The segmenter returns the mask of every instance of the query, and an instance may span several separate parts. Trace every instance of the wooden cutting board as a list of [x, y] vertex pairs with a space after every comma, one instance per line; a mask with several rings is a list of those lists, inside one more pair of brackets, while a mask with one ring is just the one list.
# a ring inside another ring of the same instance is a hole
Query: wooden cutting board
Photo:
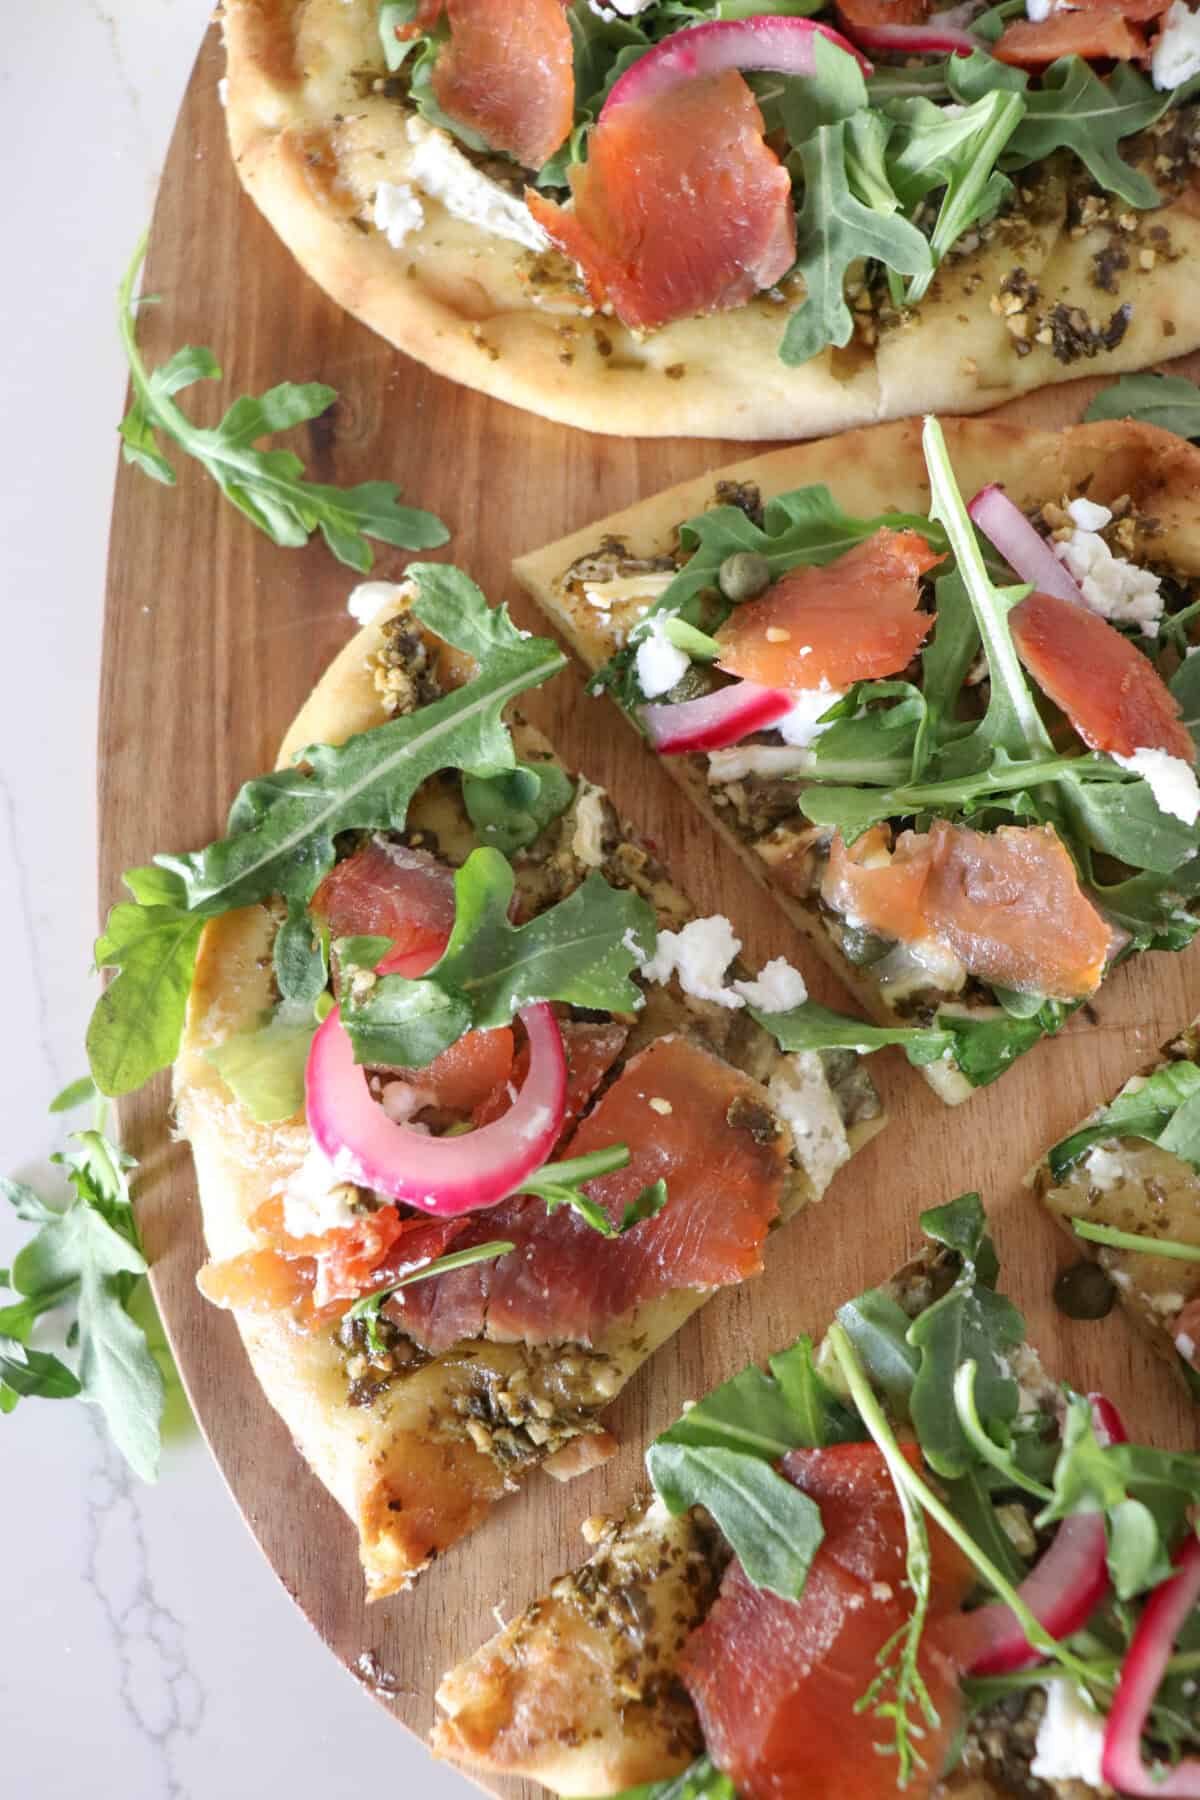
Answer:
[[[638, 1480], [642, 1447], [692, 1397], [805, 1330], [821, 1331], [837, 1302], [885, 1276], [914, 1249], [919, 1209], [977, 1187], [992, 1207], [1008, 1286], [1025, 1309], [1051, 1369], [1112, 1395], [1147, 1438], [1194, 1447], [1200, 1438], [1194, 1415], [1118, 1316], [1086, 1326], [1060, 1320], [1049, 1299], [1054, 1271], [1072, 1254], [1020, 1187], [1024, 1169], [1200, 1007], [1200, 948], [1118, 971], [1087, 1021], [1024, 1058], [1016, 1071], [957, 1112], [946, 1111], [916, 1073], [890, 1052], [873, 1066], [892, 1113], [891, 1127], [840, 1177], [828, 1199], [774, 1242], [764, 1279], [716, 1298], [630, 1387], [609, 1416], [625, 1447], [607, 1467], [565, 1488], [539, 1476], [405, 1595], [366, 1609], [351, 1529], [306, 1469], [251, 1376], [231, 1319], [200, 1302], [193, 1279], [204, 1253], [190, 1154], [170, 1137], [165, 1081], [121, 1105], [121, 1129], [141, 1165], [139, 1211], [159, 1303], [196, 1413], [235, 1497], [281, 1581], [336, 1655], [417, 1733], [428, 1730], [438, 1676], [580, 1556], [579, 1522], [592, 1512], [619, 1509]], [[217, 85], [223, 62], [215, 30], [205, 39], [175, 132], [157, 205], [146, 284], [164, 303], [146, 311], [139, 329], [152, 363], [185, 342], [213, 345], [226, 373], [219, 392], [189, 392], [183, 403], [207, 423], [230, 397], [288, 379], [329, 381], [341, 398], [299, 446], [314, 478], [343, 483], [388, 476], [452, 527], [450, 554], [533, 630], [546, 630], [509, 575], [512, 557], [674, 482], [747, 453], [745, 444], [599, 438], [547, 423], [437, 379], [342, 314], [302, 275], [239, 189], [227, 154]], [[283, 730], [351, 628], [344, 602], [354, 578], [319, 545], [284, 552], [255, 531], [182, 456], [174, 491], [122, 466], [117, 477], [111, 538], [100, 730], [100, 899], [105, 907], [118, 897], [120, 872], [160, 851], [194, 849], [218, 835], [238, 784], [272, 765]], [[729, 913], [756, 961], [781, 952], [800, 962], [820, 998], [837, 1003], [837, 986], [746, 874], [732, 864], [605, 703], [587, 700], [574, 667], [528, 705], [575, 765], [609, 786], [619, 806], [656, 842], [703, 910]], [[1077, 420], [1097, 384], [1081, 381], [1005, 410], [1043, 426]], [[405, 559], [381, 546], [375, 573], [396, 578]], [[531, 1795], [527, 1784], [495, 1783], [495, 1793]]]

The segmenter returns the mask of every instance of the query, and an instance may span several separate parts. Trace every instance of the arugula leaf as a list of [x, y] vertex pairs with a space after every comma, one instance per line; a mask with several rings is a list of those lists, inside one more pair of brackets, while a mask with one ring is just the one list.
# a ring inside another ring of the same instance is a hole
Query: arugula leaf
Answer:
[[283, 1002], [297, 1008], [314, 1006], [327, 987], [329, 975], [328, 950], [328, 931], [311, 917], [303, 903], [293, 902], [287, 917], [276, 933], [272, 954], [276, 980]]
[[720, 1447], [682, 1444], [660, 1438], [647, 1453], [647, 1468], [658, 1495], [672, 1514], [679, 1515], [694, 1505], [703, 1505], [715, 1520], [752, 1583], [788, 1599], [798, 1599], [803, 1592], [811, 1562], [824, 1537], [820, 1508], [812, 1499], [761, 1459]]
[[625, 1790], [619, 1795], [605, 1798], [607, 1800], [738, 1800], [730, 1778], [720, 1772], [706, 1755], [701, 1757], [679, 1776]]
[[952, 1479], [964, 1474], [972, 1461], [972, 1448], [955, 1404], [953, 1383], [962, 1364], [974, 1361], [977, 1368], [975, 1396], [982, 1417], [1007, 1426], [1018, 1413], [1019, 1387], [1008, 1371], [1006, 1352], [1024, 1341], [1024, 1319], [1009, 1300], [995, 1293], [983, 1277], [995, 1270], [995, 1257], [986, 1233], [986, 1219], [978, 1195], [966, 1195], [952, 1206], [924, 1213], [920, 1220], [924, 1231], [958, 1253], [962, 1265], [953, 1286], [913, 1321], [908, 1332], [908, 1343], [920, 1353], [921, 1363], [913, 1383], [909, 1406], [925, 1458], [938, 1474]]
[[[24, 1302], [5, 1310], [9, 1328], [0, 1357], [0, 1385], [7, 1391], [2, 1410], [12, 1410], [13, 1395], [34, 1394], [55, 1398], [76, 1396], [101, 1409], [111, 1436], [133, 1469], [146, 1481], [156, 1478], [165, 1384], [143, 1330], [129, 1314], [146, 1269], [133, 1213], [128, 1180], [133, 1161], [95, 1130], [74, 1134], [78, 1149], [51, 1159], [65, 1169], [75, 1197], [62, 1212], [46, 1207], [19, 1184], [5, 1186], [20, 1215], [40, 1225], [37, 1234], [18, 1252], [11, 1270], [12, 1285]], [[19, 1348], [36, 1316], [75, 1298], [80, 1364], [76, 1377], [56, 1358]]]
[[924, 1066], [945, 1056], [953, 1047], [953, 1033], [943, 1029], [919, 1027], [886, 1028], [847, 1018], [811, 1000], [782, 1012], [764, 1012], [753, 1007], [747, 1009], [751, 1017], [771, 1035], [786, 1053], [838, 1048], [852, 1049], [864, 1055], [886, 1046], [901, 1045], [913, 1066]]
[[426, 976], [415, 982], [394, 974], [377, 981], [360, 1000], [351, 996], [342, 1013], [358, 1061], [420, 1068], [472, 1027], [486, 1029], [508, 1024], [522, 1007], [535, 1001], [554, 1000], [607, 1011], [637, 1011], [643, 999], [631, 973], [652, 954], [656, 933], [653, 910], [635, 893], [614, 889], [595, 871], [566, 899], [519, 927], [510, 924], [509, 911], [515, 883], [511, 866], [495, 849], [474, 850], [455, 875], [456, 915], [447, 950]]
[[693, 1447], [717, 1447], [772, 1463], [793, 1449], [857, 1440], [859, 1427], [816, 1370], [811, 1339], [802, 1335], [790, 1348], [769, 1359], [769, 1374], [751, 1364], [687, 1410], [658, 1441]]
[[931, 266], [912, 278], [904, 296], [909, 305], [924, 297], [937, 266], [967, 229], [996, 210], [1013, 186], [996, 168], [997, 161], [1022, 119], [1026, 103], [1019, 94], [993, 89], [957, 114], [947, 112], [925, 97], [893, 101], [887, 112], [901, 127], [889, 144], [887, 170], [904, 205], [911, 209], [935, 189], [944, 190], [930, 238]]
[[821, 127], [794, 152], [804, 179], [803, 199], [798, 217], [796, 267], [806, 283], [806, 298], [789, 320], [780, 349], [780, 358], [788, 367], [803, 364], [829, 345], [844, 346], [853, 334], [853, 318], [845, 297], [846, 274], [851, 265], [866, 256], [906, 276], [921, 276], [933, 268], [930, 248], [920, 231], [907, 218], [864, 205], [852, 191], [847, 174], [846, 124], [843, 120]]
[[1111, 1138], [1131, 1137], [1161, 1144], [1182, 1108], [1189, 1108], [1182, 1127], [1174, 1132], [1165, 1146], [1200, 1168], [1200, 1147], [1191, 1124], [1200, 1108], [1200, 1067], [1183, 1060], [1171, 1062], [1136, 1084], [1129, 1084], [1094, 1120], [1050, 1149], [1046, 1161], [1055, 1180], [1060, 1182], [1094, 1145]]
[[667, 1183], [661, 1178], [643, 1189], [633, 1201], [628, 1203], [619, 1222], [614, 1222], [601, 1204], [583, 1191], [584, 1182], [626, 1167], [631, 1159], [626, 1145], [614, 1145], [576, 1158], [545, 1165], [522, 1183], [514, 1192], [542, 1198], [549, 1213], [564, 1205], [572, 1209], [593, 1229], [606, 1238], [617, 1238], [662, 1211], [668, 1202]]
[[545, 681], [565, 665], [565, 656], [549, 640], [527, 638], [512, 625], [506, 608], [490, 608], [478, 587], [459, 571], [444, 565], [412, 564], [408, 572], [421, 588], [413, 613], [430, 630], [473, 657], [480, 669], [472, 681], [426, 706], [347, 739], [341, 746], [316, 745], [300, 753], [299, 766], [246, 782], [233, 804], [227, 836], [195, 855], [158, 857], [159, 865], [181, 877], [190, 910], [224, 911], [278, 894], [291, 901], [306, 902], [333, 863], [335, 835], [349, 829], [400, 829], [413, 794], [426, 779], [446, 768], [484, 776], [513, 768], [513, 744], [501, 714], [511, 698]]
[[920, 1366], [920, 1357], [909, 1341], [910, 1318], [896, 1300], [883, 1289], [871, 1289], [843, 1304], [836, 1313], [836, 1319], [865, 1365], [873, 1383], [883, 1391], [892, 1406], [907, 1415], [912, 1387]]
[[82, 1105], [96, 1101], [99, 1097], [95, 1083], [90, 1076], [83, 1076], [65, 1087], [51, 1100], [48, 1110], [52, 1115], [73, 1110]]
[[1200, 390], [1194, 381], [1182, 376], [1169, 376], [1152, 373], [1142, 373], [1122, 377], [1095, 397], [1084, 415], [1087, 422], [1130, 419], [1154, 425], [1188, 439], [1200, 439]]
[[301, 547], [317, 528], [338, 560], [363, 573], [373, 566], [368, 537], [405, 549], [430, 549], [445, 543], [450, 533], [432, 514], [399, 505], [399, 490], [391, 482], [369, 482], [347, 489], [306, 481], [302, 460], [291, 451], [254, 449], [260, 438], [310, 422], [324, 414], [337, 398], [336, 391], [320, 383], [282, 383], [261, 396], [235, 399], [216, 428], [196, 427], [174, 400], [177, 393], [198, 381], [219, 379], [222, 372], [209, 349], [185, 347], [155, 370], [148, 370], [137, 347], [134, 286], [146, 252], [147, 237], [143, 235], [119, 289], [119, 326], [134, 393], [133, 405], [119, 427], [125, 459], [165, 485], [175, 485], [175, 473], [158, 446], [157, 433], [164, 434], [205, 468], [229, 501], [281, 547]]
[[[1021, 169], [1063, 147], [1073, 152], [1100, 185], [1137, 209], [1154, 208], [1161, 203], [1161, 194], [1149, 178], [1120, 157], [1118, 142], [1151, 126], [1171, 106], [1170, 92], [1161, 92], [1129, 63], [1118, 63], [1106, 79], [1101, 79], [1083, 57], [1061, 58], [1042, 73], [1038, 86], [1025, 89], [1025, 113], [1009, 142], [1006, 166]], [[949, 78], [952, 89], [956, 81], [952, 71]]]
[[317, 1022], [311, 1006], [284, 1001], [266, 1023], [247, 1031], [239, 1032], [204, 1053], [239, 1102], [257, 1122], [280, 1122], [296, 1116], [304, 1108], [306, 1064]]
[[462, 785], [463, 802], [468, 815], [483, 844], [508, 855], [535, 842], [542, 832], [568, 809], [576, 794], [576, 783], [554, 762], [535, 764], [519, 763], [510, 771], [486, 777], [465, 776]]
[[[119, 973], [106, 985], [89, 1022], [86, 1044], [91, 1076], [102, 1095], [114, 1096], [132, 1092], [173, 1060], [179, 1044], [200, 938], [207, 914], [190, 911], [181, 903], [143, 904], [119, 902], [111, 909], [106, 928], [95, 945], [95, 967], [114, 967]], [[123, 878], [132, 892], [137, 871]]]
[[1045, 1036], [1055, 1034], [1077, 1008], [1077, 1004], [1046, 1000], [1033, 1015], [1024, 1018], [1006, 1015], [979, 1015], [942, 1008], [935, 1023], [950, 1032], [954, 1043], [953, 1060], [960, 1072], [976, 1087], [986, 1086], [999, 1078], [1012, 1063]]

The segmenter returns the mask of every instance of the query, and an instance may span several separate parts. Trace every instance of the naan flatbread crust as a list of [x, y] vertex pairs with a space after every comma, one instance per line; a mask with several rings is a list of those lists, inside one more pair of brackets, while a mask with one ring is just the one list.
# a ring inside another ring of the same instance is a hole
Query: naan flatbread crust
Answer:
[[408, 185], [413, 148], [406, 127], [415, 114], [387, 77], [377, 30], [378, 0], [224, 0], [223, 22], [228, 58], [227, 123], [241, 183], [306, 271], [333, 299], [402, 350], [449, 378], [566, 424], [615, 435], [775, 439], [809, 437], [930, 410], [972, 412], [1082, 374], [1118, 374], [1200, 347], [1200, 287], [1186, 272], [1200, 251], [1200, 171], [1152, 131], [1123, 150], [1153, 176], [1166, 196], [1160, 209], [1136, 214], [1111, 197], [1095, 198], [1080, 165], [1067, 157], [1021, 172], [1016, 207], [973, 247], [948, 259], [919, 308], [898, 317], [863, 311], [851, 343], [791, 369], [776, 354], [790, 311], [803, 299], [800, 285], [728, 313], [676, 323], [641, 339], [590, 306], [572, 265], [555, 252], [536, 252], [452, 217], [439, 202], [419, 193], [426, 221], [395, 249], [373, 221], [379, 183]]
[[[582, 1421], [565, 1418], [541, 1451], [533, 1445], [517, 1463], [486, 1454], [477, 1444], [480, 1406], [519, 1388], [552, 1397], [571, 1385], [562, 1371], [574, 1347], [537, 1349], [480, 1340], [462, 1343], [385, 1383], [367, 1405], [351, 1403], [352, 1357], [332, 1325], [302, 1336], [283, 1315], [240, 1313], [236, 1318], [255, 1374], [312, 1468], [345, 1510], [358, 1533], [369, 1595], [377, 1598], [402, 1588], [436, 1555], [478, 1524], [492, 1505], [540, 1462], [563, 1479], [587, 1467], [606, 1442], [597, 1416], [633, 1373], [709, 1296], [689, 1289], [645, 1305], [614, 1326], [574, 1363], [585, 1365], [578, 1392]], [[275, 1126], [256, 1123], [237, 1103], [204, 1052], [259, 1021], [272, 1002], [271, 946], [279, 917], [258, 905], [211, 921], [204, 931], [175, 1080], [175, 1102], [181, 1133], [191, 1141], [208, 1251], [214, 1261], [236, 1256], [257, 1243], [248, 1221], [302, 1162], [312, 1140], [302, 1115]], [[279, 767], [312, 743], [337, 743], [388, 718], [377, 680], [385, 650], [387, 622], [408, 606], [401, 597], [355, 636], [335, 660], [285, 736]], [[665, 989], [657, 989], [647, 1038], [681, 1026], [717, 1047], [721, 1021], [709, 1024]], [[781, 1210], [786, 1219], [820, 1196], [826, 1178], [814, 1160], [810, 1172], [793, 1156]], [[424, 633], [445, 684], [468, 678], [467, 660]], [[652, 898], [677, 924], [691, 913], [686, 899], [664, 881], [657, 881]], [[519, 756], [550, 754], [546, 741], [525, 723], [513, 723]], [[884, 1123], [882, 1113], [848, 1127], [851, 1150], [866, 1142]], [[785, 1063], [771, 1045], [771, 1067]], [[729, 1062], [747, 1054], [729, 1045]]]

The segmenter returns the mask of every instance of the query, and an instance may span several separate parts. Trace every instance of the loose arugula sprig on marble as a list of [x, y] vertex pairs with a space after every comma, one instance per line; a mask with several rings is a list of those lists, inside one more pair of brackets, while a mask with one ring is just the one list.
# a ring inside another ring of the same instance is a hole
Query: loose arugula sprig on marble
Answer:
[[[415, 564], [408, 571], [420, 590], [413, 614], [423, 625], [476, 660], [475, 679], [408, 716], [395, 718], [336, 747], [317, 745], [305, 750], [294, 767], [246, 782], [233, 804], [226, 836], [194, 855], [165, 855], [124, 877], [134, 899], [115, 906], [96, 948], [96, 966], [117, 968], [94, 1013], [88, 1035], [88, 1056], [96, 1085], [106, 1094], [128, 1093], [171, 1062], [177, 1052], [200, 933], [207, 918], [277, 895], [300, 914], [334, 862], [336, 834], [351, 829], [401, 830], [414, 792], [429, 777], [448, 767], [485, 777], [516, 766], [511, 734], [501, 718], [507, 702], [561, 670], [566, 659], [551, 641], [522, 636], [503, 608], [490, 609], [480, 590], [462, 572], [445, 565]], [[277, 961], [284, 999], [303, 998], [310, 989], [306, 967], [298, 997]]]
[[282, 383], [258, 397], [244, 396], [234, 401], [215, 428], [197, 427], [181, 409], [175, 396], [198, 381], [219, 380], [222, 372], [211, 350], [188, 345], [154, 370], [148, 369], [137, 344], [137, 309], [149, 301], [134, 299], [134, 288], [146, 251], [146, 236], [141, 239], [119, 289], [119, 327], [134, 392], [133, 403], [119, 428], [124, 459], [165, 485], [175, 485], [175, 472], [159, 445], [160, 433], [201, 464], [235, 507], [282, 547], [302, 547], [318, 529], [336, 559], [360, 572], [368, 572], [374, 561], [368, 538], [409, 550], [436, 548], [448, 541], [448, 529], [429, 512], [401, 505], [397, 486], [378, 480], [344, 488], [307, 481], [302, 461], [293, 451], [256, 449], [259, 440], [313, 421], [328, 411], [337, 398], [337, 391], [321, 383]]
[[[897, 307], [923, 298], [943, 258], [974, 228], [995, 218], [1012, 198], [1011, 174], [1064, 150], [1086, 169], [1099, 188], [1128, 206], [1146, 210], [1162, 199], [1151, 177], [1121, 156], [1120, 144], [1193, 97], [1194, 82], [1174, 92], [1158, 90], [1144, 74], [1124, 63], [1102, 78], [1082, 57], [1062, 57], [1036, 78], [997, 60], [988, 48], [1002, 27], [999, 8], [971, 25], [980, 47], [971, 54], [905, 68], [880, 65], [865, 83], [856, 60], [825, 39], [817, 39], [812, 75], [748, 74], [770, 133], [791, 172], [798, 219], [797, 272], [805, 281], [806, 297], [781, 334], [780, 358], [793, 365], [850, 340], [854, 323], [845, 293], [849, 270], [883, 276]], [[613, 83], [657, 42], [693, 24], [763, 14], [806, 16], [823, 12], [820, 0], [654, 0], [632, 19], [581, 0], [571, 0], [567, 15], [574, 42], [575, 120], [567, 141], [533, 177], [542, 189], [566, 189], [572, 167], [586, 160], [590, 135]], [[433, 94], [432, 73], [450, 34], [444, 15], [431, 30], [418, 30], [418, 0], [385, 0], [379, 12], [380, 39], [388, 71], [407, 84], [407, 97], [423, 116], [458, 139], [469, 153], [488, 149], [478, 134], [445, 115]], [[400, 40], [397, 26], [415, 34]]]
[[[63, 1170], [73, 1196], [64, 1203], [48, 1204], [28, 1184], [0, 1177], [0, 1196], [10, 1204], [19, 1220], [37, 1229], [6, 1271], [0, 1271], [0, 1289], [9, 1289], [16, 1298], [0, 1307], [0, 1414], [11, 1412], [22, 1398], [79, 1399], [98, 1408], [116, 1446], [142, 1480], [157, 1478], [165, 1387], [163, 1372], [150, 1345], [144, 1321], [153, 1308], [144, 1281], [146, 1267], [129, 1191], [134, 1161], [98, 1127], [73, 1133], [74, 1148], [54, 1155], [50, 1161]], [[41, 1318], [60, 1314], [72, 1320], [65, 1334], [66, 1349], [79, 1351], [74, 1369], [55, 1352], [32, 1347], [30, 1339]], [[51, 1108], [62, 1111], [79, 1102], [84, 1084], [73, 1084]]]

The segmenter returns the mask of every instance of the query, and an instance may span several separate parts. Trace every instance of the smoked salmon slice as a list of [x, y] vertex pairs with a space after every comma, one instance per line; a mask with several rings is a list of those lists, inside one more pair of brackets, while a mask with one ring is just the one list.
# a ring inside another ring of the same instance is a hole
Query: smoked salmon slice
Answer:
[[834, 840], [821, 888], [823, 901], [844, 918], [910, 945], [926, 937], [952, 950], [970, 973], [994, 985], [1062, 1000], [1080, 999], [1095, 991], [1102, 977], [1112, 936], [1109, 926], [1081, 889], [1071, 857], [1051, 826], [1004, 826], [989, 834], [937, 820], [928, 833], [903, 832], [891, 853], [879, 828], [846, 847], [839, 834]]
[[[741, 1800], [896, 1800], [896, 1758], [882, 1753], [894, 1728], [855, 1705], [879, 1675], [879, 1654], [911, 1613], [912, 1596], [904, 1586], [905, 1534], [901, 1510], [881, 1453], [874, 1444], [851, 1444], [788, 1455], [780, 1470], [820, 1505], [825, 1534], [798, 1602], [753, 1587], [737, 1561], [729, 1566], [713, 1610], [684, 1646], [679, 1672], [699, 1715], [705, 1742], [714, 1763], [729, 1775]], [[962, 1634], [961, 1602], [972, 1585], [971, 1570], [936, 1527], [929, 1530], [934, 1582], [919, 1664], [939, 1719], [935, 1726], [921, 1719], [920, 1754], [925, 1766], [914, 1771], [904, 1793], [922, 1800], [937, 1786], [960, 1715], [958, 1640]]]
[[920, 647], [933, 624], [933, 615], [916, 611], [920, 595], [919, 578], [942, 560], [916, 531], [883, 529], [824, 567], [802, 566], [785, 573], [761, 598], [738, 605], [716, 635], [722, 650], [718, 665], [725, 671], [767, 687], [789, 689], [844, 688], [857, 681], [883, 678], [904, 669]]
[[[562, 1139], [566, 1137], [583, 1114], [602, 1081], [621, 1053], [628, 1038], [628, 1028], [616, 1023], [602, 1024], [564, 1020], [559, 1023], [567, 1060], [568, 1083]], [[523, 1045], [514, 1060], [511, 1071], [476, 1109], [474, 1121], [477, 1126], [489, 1124], [507, 1112], [527, 1073], [529, 1060], [527, 1047]]]
[[1160, 749], [1193, 765], [1197, 762], [1196, 746], [1182, 719], [1181, 708], [1147, 658], [1105, 618], [1057, 597], [1034, 591], [1009, 614], [1010, 630], [1021, 661], [1050, 700], [1065, 713], [1083, 741], [1095, 750], [1129, 756], [1138, 748]]
[[402, 1291], [388, 1304], [389, 1315], [420, 1344], [435, 1351], [484, 1332], [501, 1340], [592, 1342], [607, 1325], [643, 1303], [678, 1289], [717, 1287], [760, 1272], [766, 1232], [778, 1215], [787, 1165], [788, 1145], [757, 1084], [687, 1038], [659, 1038], [629, 1062], [564, 1148], [571, 1157], [624, 1142], [632, 1154], [627, 1168], [589, 1183], [588, 1191], [616, 1223], [644, 1187], [664, 1178], [670, 1195], [665, 1210], [616, 1239], [604, 1239], [568, 1208], [549, 1213], [541, 1199], [517, 1197], [472, 1217], [456, 1248], [500, 1237], [516, 1243], [516, 1252], [494, 1263], [474, 1265]]
[[892, 25], [921, 25], [929, 18], [932, 8], [929, 0], [837, 0], [836, 10], [840, 21], [847, 27], [848, 33], [852, 36], [855, 27], [884, 27]]
[[1149, 53], [1147, 38], [1130, 19], [1155, 15], [1124, 7], [1083, 6], [1079, 9], [1054, 13], [1041, 22], [1019, 19], [1008, 24], [990, 53], [999, 61], [1019, 67], [1039, 68], [1066, 56], [1076, 55], [1089, 59], [1124, 61], [1144, 61]]
[[379, 965], [381, 972], [397, 972], [409, 975], [425, 972], [407, 965], [424, 957], [426, 969], [441, 954], [455, 920], [454, 872], [427, 853], [375, 838], [336, 865], [318, 886], [310, 907], [315, 916], [327, 923], [332, 937], [381, 936], [391, 939], [394, 952]]
[[795, 260], [795, 225], [790, 176], [765, 142], [763, 120], [751, 90], [735, 70], [698, 78], [647, 98], [627, 100], [607, 109], [591, 136], [587, 163], [571, 169], [573, 208], [568, 210], [531, 189], [525, 195], [531, 211], [556, 245], [580, 265], [595, 304], [610, 302], [619, 318], [632, 329], [649, 330], [673, 321], [741, 305], [782, 278]]
[[[423, 0], [415, 25], [425, 32], [433, 29], [445, 11], [451, 36], [439, 51], [432, 74], [432, 91], [449, 118], [477, 132], [491, 148], [508, 154], [525, 167], [537, 169], [560, 147], [573, 127], [575, 94], [573, 40], [562, 0]], [[413, 26], [400, 28], [398, 35], [411, 36]]]

